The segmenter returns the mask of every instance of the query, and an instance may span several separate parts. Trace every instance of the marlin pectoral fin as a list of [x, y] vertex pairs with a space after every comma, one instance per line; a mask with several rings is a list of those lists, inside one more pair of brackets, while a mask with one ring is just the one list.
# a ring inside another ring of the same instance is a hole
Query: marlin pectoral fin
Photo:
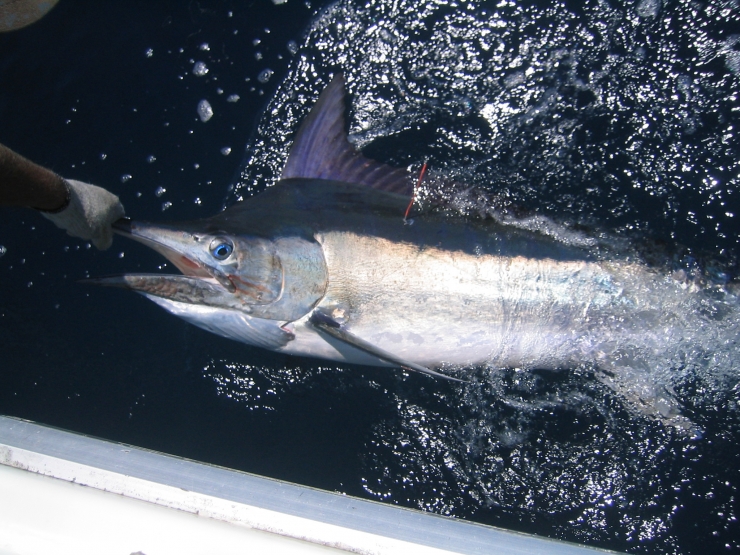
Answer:
[[459, 382], [465, 382], [463, 380], [437, 372], [426, 367], [400, 358], [363, 340], [345, 329], [337, 322], [327, 315], [322, 312], [317, 310], [312, 313], [309, 323], [316, 329], [384, 361], [402, 368], [422, 373], [439, 378]]

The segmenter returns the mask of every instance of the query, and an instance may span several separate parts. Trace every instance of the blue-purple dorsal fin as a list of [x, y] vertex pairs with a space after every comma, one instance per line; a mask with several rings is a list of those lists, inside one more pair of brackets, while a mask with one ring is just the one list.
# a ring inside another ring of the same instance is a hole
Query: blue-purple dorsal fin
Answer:
[[298, 131], [280, 179], [296, 178], [323, 179], [364, 185], [379, 190], [406, 196], [412, 196], [414, 183], [413, 178], [406, 169], [396, 168], [365, 158], [349, 141], [345, 130], [344, 111], [345, 86], [343, 75], [337, 74], [323, 92]]

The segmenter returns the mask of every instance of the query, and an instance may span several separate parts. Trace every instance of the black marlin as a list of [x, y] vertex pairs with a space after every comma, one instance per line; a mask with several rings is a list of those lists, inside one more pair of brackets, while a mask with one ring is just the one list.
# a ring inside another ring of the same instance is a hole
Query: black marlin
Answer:
[[645, 410], [676, 422], [676, 406], [671, 395], [648, 385], [620, 379], [620, 369], [636, 367], [686, 336], [687, 322], [698, 309], [700, 301], [693, 285], [587, 242], [568, 241], [518, 225], [450, 217], [431, 211], [416, 216], [411, 226], [403, 219], [416, 179], [408, 172], [367, 159], [350, 144], [344, 127], [344, 79], [338, 75], [324, 91], [297, 134], [280, 180], [263, 192], [212, 217], [195, 222], [161, 225], [124, 220], [116, 224], [117, 231], [153, 248], [171, 261], [184, 275], [132, 274], [91, 281], [134, 289], [176, 315], [207, 330], [238, 341], [279, 352], [345, 362], [405, 368], [453, 379], [460, 369], [476, 365], [524, 368], [566, 368], [588, 361], [603, 370], [602, 378]]

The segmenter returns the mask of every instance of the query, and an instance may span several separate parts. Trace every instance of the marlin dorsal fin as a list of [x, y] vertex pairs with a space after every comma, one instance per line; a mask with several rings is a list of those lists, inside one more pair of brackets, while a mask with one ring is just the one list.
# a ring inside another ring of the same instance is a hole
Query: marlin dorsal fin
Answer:
[[343, 75], [337, 74], [323, 92], [298, 131], [280, 179], [296, 178], [323, 179], [365, 185], [374, 189], [409, 196], [413, 193], [413, 178], [407, 170], [386, 165], [364, 157], [349, 141], [345, 130], [344, 111], [345, 86]]

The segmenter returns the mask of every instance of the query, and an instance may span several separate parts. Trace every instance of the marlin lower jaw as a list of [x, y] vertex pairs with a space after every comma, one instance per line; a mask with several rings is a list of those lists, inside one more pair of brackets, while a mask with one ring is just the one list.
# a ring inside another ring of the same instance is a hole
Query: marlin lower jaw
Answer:
[[145, 295], [179, 303], [208, 306], [247, 313], [251, 312], [239, 301], [238, 297], [230, 293], [215, 280], [209, 277], [205, 278], [194, 276], [163, 274], [125, 274], [121, 275], [83, 280], [83, 283], [128, 289]]

